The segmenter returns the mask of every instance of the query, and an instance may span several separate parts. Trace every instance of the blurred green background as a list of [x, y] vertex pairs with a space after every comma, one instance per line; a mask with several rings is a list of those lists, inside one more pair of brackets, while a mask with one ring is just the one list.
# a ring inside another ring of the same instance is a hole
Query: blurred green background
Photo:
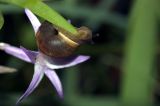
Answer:
[[[158, 17], [158, 5], [160, 2], [157, 0], [116, 0], [45, 0], [44, 2], [54, 9], [67, 19], [70, 19], [72, 24], [77, 27], [83, 26], [87, 26], [93, 30], [93, 42], [82, 46], [75, 53], [80, 54], [90, 55], [91, 59], [86, 62], [70, 68], [56, 71], [60, 77], [64, 90], [64, 100], [60, 100], [56, 94], [54, 87], [50, 83], [48, 79], [45, 77], [36, 90], [25, 100], [19, 106], [97, 106], [135, 106], [158, 105], [160, 97], [159, 76], [158, 78], [159, 62], [157, 49], [158, 43]], [[1, 51], [0, 52], [0, 64], [18, 69], [18, 72], [10, 74], [0, 74], [0, 106], [14, 106], [17, 99], [21, 96], [28, 86], [31, 80], [33, 73], [33, 65], [27, 63], [8, 55]], [[0, 42], [5, 42], [13, 45], [19, 47], [20, 45], [31, 50], [37, 50], [36, 42], [34, 37], [34, 33], [31, 25], [24, 13], [23, 9], [13, 5], [0, 3], [0, 9], [3, 14], [5, 21], [4, 25], [0, 32]]]

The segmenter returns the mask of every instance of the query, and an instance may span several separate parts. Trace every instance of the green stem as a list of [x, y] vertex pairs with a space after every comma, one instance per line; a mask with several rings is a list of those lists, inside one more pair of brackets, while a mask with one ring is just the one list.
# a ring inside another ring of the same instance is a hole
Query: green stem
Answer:
[[39, 0], [0, 0], [0, 2], [2, 2], [14, 4], [24, 8], [29, 8], [32, 12], [41, 17], [54, 24], [54, 25], [64, 29], [65, 30], [73, 34], [74, 35], [78, 34], [77, 33], [76, 29], [69, 23], [59, 14], [55, 11]]
[[153, 65], [156, 52], [156, 41], [157, 27], [154, 3], [155, 3], [155, 0], [151, 1], [152, 0], [136, 0], [135, 3], [131, 16], [129, 26], [129, 38], [126, 45], [127, 45], [126, 52], [126, 58], [124, 64], [124, 71], [122, 89], [122, 99], [123, 105], [128, 106], [147, 106], [151, 104], [152, 92], [152, 84], [151, 82], [153, 70]]
[[4, 19], [2, 14], [0, 10], [0, 29], [1, 29], [4, 23]]

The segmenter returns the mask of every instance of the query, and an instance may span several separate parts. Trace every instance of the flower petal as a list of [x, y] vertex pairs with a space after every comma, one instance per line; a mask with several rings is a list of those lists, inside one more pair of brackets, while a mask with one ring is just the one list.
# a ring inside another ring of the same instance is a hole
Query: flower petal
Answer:
[[[49, 58], [47, 59], [46, 62], [46, 66], [48, 66], [48, 68], [53, 69], [57, 69], [70, 67], [78, 64], [84, 62], [90, 58], [90, 56], [86, 56], [80, 55], [81, 56], [77, 56], [73, 58], [60, 59], [56, 58], [57, 59], [53, 58], [55, 59], [51, 58], [53, 59]], [[57, 64], [55, 63], [60, 62]]]
[[37, 33], [38, 30], [41, 24], [37, 17], [28, 9], [25, 9], [25, 12], [31, 23], [33, 27], [35, 33]]
[[0, 74], [11, 73], [18, 71], [14, 68], [9, 67], [0, 65]]
[[58, 76], [55, 71], [51, 70], [52, 69], [47, 69], [46, 71], [45, 69], [45, 74], [49, 79], [53, 85], [56, 89], [58, 94], [62, 99], [63, 97], [63, 91], [61, 82]]
[[35, 69], [33, 77], [31, 82], [28, 88], [25, 92], [18, 100], [16, 104], [18, 105], [19, 103], [20, 102], [32, 93], [37, 86], [38, 86], [44, 75], [44, 69], [47, 68], [36, 63], [35, 65]]
[[38, 52], [34, 51], [27, 50], [27, 49], [21, 46], [20, 48], [24, 51], [25, 54], [29, 57], [33, 64], [34, 63], [35, 63], [36, 58], [38, 54]]
[[31, 60], [25, 52], [21, 49], [10, 45], [5, 43], [0, 43], [0, 50], [3, 50], [7, 53], [18, 58], [27, 62], [31, 62], [29, 63], [33, 62]]

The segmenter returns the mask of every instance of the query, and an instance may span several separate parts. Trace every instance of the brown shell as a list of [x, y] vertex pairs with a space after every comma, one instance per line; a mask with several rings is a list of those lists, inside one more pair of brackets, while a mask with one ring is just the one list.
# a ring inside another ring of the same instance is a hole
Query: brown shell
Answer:
[[72, 55], [73, 53], [79, 45], [85, 41], [86, 41], [92, 38], [91, 31], [86, 27], [82, 27], [77, 29], [78, 33], [78, 35], [73, 35], [68, 32], [67, 32], [64, 30], [59, 28], [55, 28], [52, 24], [46, 21], [44, 22], [43, 22], [38, 31], [36, 35], [36, 38], [39, 50], [43, 53], [48, 56], [55, 57], [66, 57]]

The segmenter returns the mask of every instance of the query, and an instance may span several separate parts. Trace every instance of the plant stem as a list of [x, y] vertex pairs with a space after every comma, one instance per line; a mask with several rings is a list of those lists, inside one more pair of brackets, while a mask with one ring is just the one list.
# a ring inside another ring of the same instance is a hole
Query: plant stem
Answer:
[[124, 64], [124, 71], [122, 89], [122, 101], [124, 106], [146, 106], [150, 105], [152, 100], [151, 101], [152, 89], [152, 85], [151, 80], [152, 76], [151, 75], [153, 71], [153, 65], [156, 52], [156, 40], [157, 28], [155, 10], [154, 6], [155, 0], [151, 1], [152, 0], [136, 0], [133, 9], [130, 19], [128, 34], [129, 34], [128, 40], [126, 44], [127, 45], [126, 52], [126, 58]]

